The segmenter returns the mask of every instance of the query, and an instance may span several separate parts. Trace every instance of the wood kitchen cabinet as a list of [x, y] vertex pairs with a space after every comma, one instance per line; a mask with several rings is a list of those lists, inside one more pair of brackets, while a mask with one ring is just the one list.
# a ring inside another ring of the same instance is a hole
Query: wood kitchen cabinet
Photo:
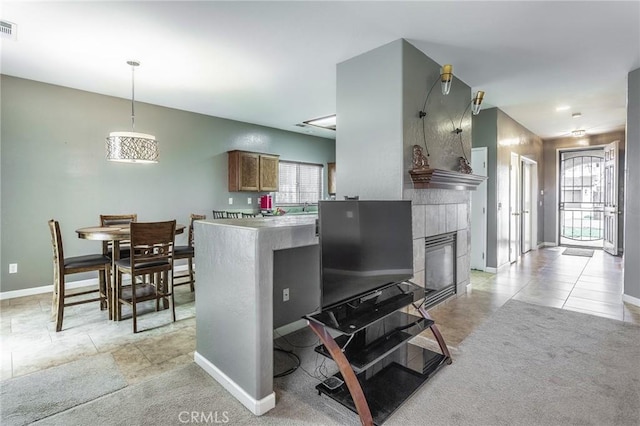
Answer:
[[279, 156], [275, 155], [234, 150], [228, 152], [228, 190], [231, 192], [238, 192], [242, 191], [251, 192], [270, 192], [278, 190], [278, 174]]

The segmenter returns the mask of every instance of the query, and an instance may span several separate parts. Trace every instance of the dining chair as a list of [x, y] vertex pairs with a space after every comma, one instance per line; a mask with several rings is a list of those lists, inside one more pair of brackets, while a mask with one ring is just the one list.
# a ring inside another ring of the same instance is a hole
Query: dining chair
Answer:
[[240, 212], [233, 212], [227, 211], [226, 213], [226, 217], [229, 218], [240, 218]]
[[257, 213], [243, 213], [245, 212], [241, 213], [241, 217], [244, 218], [253, 218], [258, 217], [259, 214]]
[[[155, 311], [159, 310], [160, 301], [166, 302], [168, 297], [174, 323], [176, 321], [173, 291], [173, 278], [174, 248], [176, 220], [160, 222], [132, 222], [130, 227], [131, 243], [131, 257], [116, 261], [116, 319], [120, 320], [122, 316], [122, 304], [130, 305], [132, 310], [133, 332], [138, 333], [137, 322], [138, 311], [137, 304], [146, 301], [155, 300]], [[131, 275], [131, 283], [127, 286], [123, 285], [123, 274]], [[147, 275], [153, 277], [149, 282], [136, 280], [136, 277]]]
[[[92, 254], [65, 258], [59, 222], [52, 219], [47, 222], [50, 228], [53, 251], [53, 262], [54, 276], [52, 306], [52, 319], [56, 324], [56, 333], [62, 330], [65, 307], [100, 301], [100, 310], [110, 309], [109, 303], [111, 295], [111, 287], [105, 283], [110, 281], [111, 259], [103, 254]], [[67, 294], [66, 287], [66, 275], [97, 271], [100, 277], [97, 289], [86, 290]], [[98, 293], [97, 297], [90, 298], [82, 297], [78, 300], [78, 297], [94, 293]]]
[[226, 217], [224, 211], [221, 211], [213, 210], [213, 219], [223, 219]]
[[[132, 222], [137, 222], [137, 214], [104, 215], [100, 214], [100, 226], [104, 227], [106, 226], [128, 224]], [[119, 258], [124, 258], [129, 257], [129, 251], [130, 241], [124, 240], [120, 242]], [[112, 257], [112, 245], [111, 241], [103, 241], [103, 254]]]
[[[195, 276], [193, 262], [195, 252], [194, 249], [194, 237], [193, 224], [195, 220], [202, 220], [206, 219], [206, 215], [192, 214], [190, 216], [190, 222], [188, 230], [188, 244], [185, 246], [175, 246], [174, 251], [174, 259], [188, 259], [188, 273], [185, 275], [174, 275], [174, 287], [179, 285], [190, 284], [191, 292], [194, 292]], [[176, 278], [182, 278], [184, 277], [189, 277], [189, 280], [176, 282]]]

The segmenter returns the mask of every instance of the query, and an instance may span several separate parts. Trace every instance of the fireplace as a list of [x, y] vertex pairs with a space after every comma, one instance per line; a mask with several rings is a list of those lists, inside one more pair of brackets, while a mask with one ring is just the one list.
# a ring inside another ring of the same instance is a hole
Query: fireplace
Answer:
[[424, 272], [425, 286], [427, 293], [425, 303], [426, 308], [433, 306], [449, 297], [456, 294], [456, 248], [457, 232], [449, 232], [425, 238], [425, 268]]

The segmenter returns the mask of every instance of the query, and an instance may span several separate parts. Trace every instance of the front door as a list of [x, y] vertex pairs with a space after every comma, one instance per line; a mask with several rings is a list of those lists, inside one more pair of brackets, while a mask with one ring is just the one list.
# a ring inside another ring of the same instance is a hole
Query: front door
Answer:
[[604, 236], [603, 249], [613, 255], [618, 255], [618, 212], [619, 208], [618, 203], [618, 141], [615, 141], [605, 146], [604, 152]]

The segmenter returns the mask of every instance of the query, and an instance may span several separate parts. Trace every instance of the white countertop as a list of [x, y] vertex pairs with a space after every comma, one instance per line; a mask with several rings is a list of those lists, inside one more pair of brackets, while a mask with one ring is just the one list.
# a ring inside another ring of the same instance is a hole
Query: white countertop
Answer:
[[315, 225], [317, 219], [317, 215], [310, 214], [308, 215], [274, 216], [250, 218], [226, 219], [204, 220], [206, 222], [218, 225], [240, 227], [258, 229], [265, 228], [288, 227], [292, 227], [310, 225]]

